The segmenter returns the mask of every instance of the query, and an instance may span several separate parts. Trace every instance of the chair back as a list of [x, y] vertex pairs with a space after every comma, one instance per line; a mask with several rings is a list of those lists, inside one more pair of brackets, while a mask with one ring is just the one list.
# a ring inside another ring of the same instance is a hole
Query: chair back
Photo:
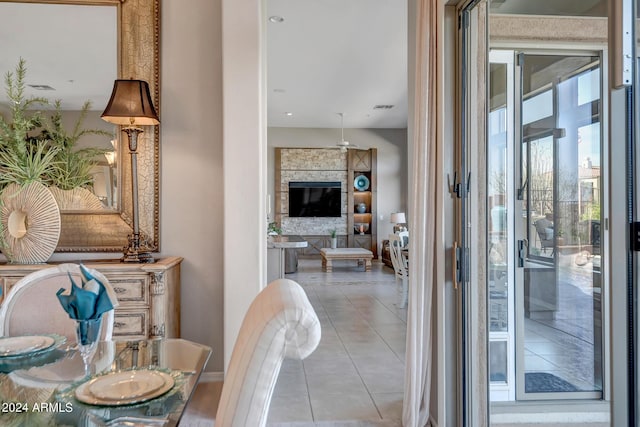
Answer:
[[[8, 293], [0, 309], [0, 336], [38, 335], [55, 333], [66, 337], [70, 341], [75, 342], [76, 323], [63, 308], [58, 299], [56, 293], [61, 288], [70, 289], [71, 283], [69, 273], [77, 284], [81, 283], [81, 271], [79, 265], [69, 263], [47, 268], [26, 275], [15, 284]], [[101, 340], [110, 340], [112, 336], [114, 319], [114, 309], [103, 313]], [[92, 275], [103, 284], [111, 296], [115, 295], [113, 289], [104, 275], [94, 269], [89, 269]]]
[[263, 427], [266, 423], [271, 399], [283, 359], [286, 358], [303, 359], [313, 352], [320, 341], [321, 329], [318, 318], [301, 286], [292, 280], [278, 279], [271, 283], [257, 295], [246, 313], [233, 350], [223, 386], [215, 423], [216, 427]]
[[545, 218], [542, 218], [534, 222], [534, 226], [539, 239], [540, 239], [541, 245], [542, 248], [546, 248], [553, 247], [555, 244], [554, 238], [553, 223]]
[[396, 234], [400, 237], [402, 244], [402, 248], [404, 248], [408, 247], [409, 239], [409, 233], [406, 229], [405, 231], [401, 231]]
[[400, 278], [408, 277], [408, 265], [406, 259], [402, 255], [401, 251], [403, 247], [403, 240], [399, 235], [395, 234], [389, 234], [389, 250], [392, 263], [396, 276]]

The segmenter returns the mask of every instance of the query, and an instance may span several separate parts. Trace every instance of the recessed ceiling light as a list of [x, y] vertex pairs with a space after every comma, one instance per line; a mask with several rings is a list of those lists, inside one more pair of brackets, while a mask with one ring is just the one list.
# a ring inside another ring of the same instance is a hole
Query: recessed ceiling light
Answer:
[[284, 114], [289, 117], [294, 115], [293, 114], [292, 112], [291, 112], [285, 112]]
[[273, 23], [282, 23], [284, 20], [285, 19], [281, 16], [276, 15], [269, 17], [269, 21]]

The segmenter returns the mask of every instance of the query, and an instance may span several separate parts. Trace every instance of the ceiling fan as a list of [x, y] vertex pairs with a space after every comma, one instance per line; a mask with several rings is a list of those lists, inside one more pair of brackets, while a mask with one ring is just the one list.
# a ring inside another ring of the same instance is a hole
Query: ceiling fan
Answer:
[[348, 149], [357, 149], [359, 145], [353, 144], [352, 144], [344, 139], [344, 113], [337, 113], [341, 118], [341, 137], [340, 141], [336, 143], [336, 147], [341, 149], [341, 151], [345, 151]]

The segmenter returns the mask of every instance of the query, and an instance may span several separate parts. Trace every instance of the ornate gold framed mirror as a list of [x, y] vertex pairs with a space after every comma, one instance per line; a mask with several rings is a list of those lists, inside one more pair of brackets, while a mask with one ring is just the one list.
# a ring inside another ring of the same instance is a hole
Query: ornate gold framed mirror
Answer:
[[[156, 111], [160, 114], [160, 48], [159, 44], [160, 26], [160, 0], [0, 0], [0, 3], [28, 3], [34, 5], [58, 5], [84, 7], [91, 6], [112, 7], [116, 9], [117, 25], [117, 78], [144, 80], [148, 82]], [[116, 209], [61, 211], [61, 231], [56, 252], [119, 252], [128, 244], [127, 237], [132, 231], [131, 167], [125, 141], [119, 129], [115, 129], [119, 150], [117, 157], [117, 190], [119, 194]], [[144, 126], [144, 131], [138, 142], [138, 189], [140, 229], [147, 245], [153, 251], [159, 251], [159, 156], [160, 126]], [[41, 31], [42, 43], [49, 43], [46, 28], [35, 25], [26, 31]], [[83, 59], [88, 61], [99, 52], [92, 52]], [[18, 43], [20, 38], [14, 38], [3, 43]], [[109, 89], [108, 97], [114, 81], [109, 81], [106, 85]], [[104, 109], [107, 104], [94, 107]], [[30, 22], [27, 16], [21, 22]], [[83, 37], [82, 33], [74, 37]]]

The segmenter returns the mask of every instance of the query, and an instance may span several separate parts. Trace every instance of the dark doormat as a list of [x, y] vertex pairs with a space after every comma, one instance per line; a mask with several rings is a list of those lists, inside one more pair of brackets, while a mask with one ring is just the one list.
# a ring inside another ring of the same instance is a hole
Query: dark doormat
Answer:
[[574, 385], [552, 374], [543, 372], [530, 372], [525, 374], [525, 392], [528, 393], [562, 392], [567, 392], [580, 391]]

